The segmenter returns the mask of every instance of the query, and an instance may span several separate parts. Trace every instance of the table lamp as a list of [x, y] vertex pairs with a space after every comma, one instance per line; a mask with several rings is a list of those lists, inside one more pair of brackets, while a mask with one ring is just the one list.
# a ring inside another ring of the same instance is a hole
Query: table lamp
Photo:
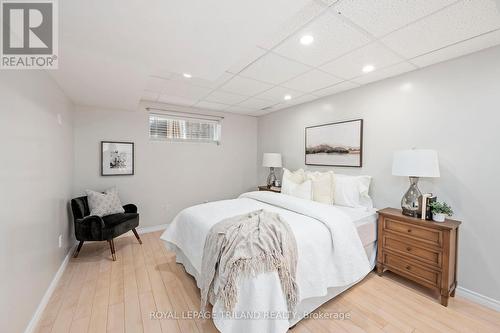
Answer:
[[417, 186], [419, 177], [439, 177], [440, 175], [438, 157], [437, 152], [433, 150], [419, 149], [411, 149], [407, 150], [401, 150], [394, 153], [392, 168], [392, 174], [396, 176], [408, 176], [410, 181], [410, 186], [404, 195], [401, 201], [401, 205], [403, 214], [409, 216], [416, 217], [420, 207], [419, 199], [421, 193]]
[[269, 167], [270, 171], [269, 175], [267, 179], [267, 186], [269, 187], [273, 185], [276, 180], [276, 176], [274, 170], [274, 168], [278, 167], [282, 167], [282, 161], [281, 154], [277, 153], [264, 153], [263, 156], [263, 166], [265, 167]]

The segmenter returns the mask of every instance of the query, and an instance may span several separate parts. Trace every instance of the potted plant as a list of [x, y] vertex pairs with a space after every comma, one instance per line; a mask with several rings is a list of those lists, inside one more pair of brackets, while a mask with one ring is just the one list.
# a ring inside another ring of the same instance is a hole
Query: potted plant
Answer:
[[437, 202], [432, 202], [430, 205], [432, 213], [433, 219], [433, 221], [438, 222], [444, 222], [446, 217], [447, 216], [451, 216], [453, 215], [453, 211], [451, 207], [445, 202], [439, 202], [435, 201]]

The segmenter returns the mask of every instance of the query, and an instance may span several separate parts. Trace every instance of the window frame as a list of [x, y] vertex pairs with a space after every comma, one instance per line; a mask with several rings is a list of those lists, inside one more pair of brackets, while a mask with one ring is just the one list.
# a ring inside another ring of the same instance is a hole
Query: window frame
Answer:
[[[161, 142], [184, 143], [195, 143], [212, 144], [221, 145], [222, 123], [223, 118], [221, 117], [206, 115], [191, 114], [182, 112], [175, 111], [176, 114], [171, 113], [167, 112], [148, 112], [148, 131], [149, 141], [154, 142]], [[194, 123], [204, 123], [215, 124], [216, 132], [213, 139], [174, 138], [162, 137], [152, 135], [151, 121], [154, 116], [162, 118], [166, 120], [180, 120], [188, 122], [190, 121]]]

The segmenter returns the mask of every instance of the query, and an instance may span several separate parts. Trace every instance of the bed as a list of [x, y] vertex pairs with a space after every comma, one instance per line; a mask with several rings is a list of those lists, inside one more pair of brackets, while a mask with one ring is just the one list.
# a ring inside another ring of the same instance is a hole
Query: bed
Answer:
[[[296, 280], [299, 287], [299, 302], [292, 315], [288, 316], [286, 300], [284, 299], [277, 273], [273, 272], [261, 274], [251, 278], [241, 279], [238, 283], [238, 300], [232, 316], [228, 316], [220, 303], [213, 304], [212, 317], [215, 325], [221, 333], [242, 332], [269, 332], [282, 333], [320, 306], [362, 280], [374, 268], [376, 252], [376, 233], [377, 215], [375, 209], [341, 207], [322, 204], [277, 193], [267, 192], [248, 192], [235, 199], [212, 202], [190, 207], [179, 213], [161, 237], [167, 247], [176, 253], [176, 261], [184, 266], [187, 272], [195, 278], [199, 287], [199, 280], [205, 239], [211, 227], [223, 219], [261, 209], [278, 213], [290, 226], [296, 239], [298, 251], [297, 274]], [[333, 223], [325, 223], [326, 219]]]

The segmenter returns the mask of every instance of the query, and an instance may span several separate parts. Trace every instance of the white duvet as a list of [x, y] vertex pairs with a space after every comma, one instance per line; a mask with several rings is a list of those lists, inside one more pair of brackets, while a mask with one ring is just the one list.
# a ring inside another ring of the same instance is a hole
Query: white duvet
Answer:
[[[276, 212], [290, 225], [296, 239], [298, 252], [297, 275], [296, 279], [299, 289], [299, 301], [314, 297], [326, 296], [328, 288], [348, 286], [360, 280], [369, 273], [371, 267], [353, 222], [345, 213], [332, 206], [271, 192], [247, 192], [237, 199], [212, 202], [187, 208], [178, 214], [161, 237], [169, 248], [176, 250], [178, 254], [178, 261], [184, 263], [186, 270], [197, 278], [201, 269], [202, 258], [205, 239], [211, 227], [224, 219], [260, 209]], [[214, 323], [221, 333], [241, 332], [246, 333], [282, 333], [288, 330], [291, 321], [286, 317], [287, 305], [282, 293], [279, 280], [276, 271], [241, 280], [238, 287], [238, 301], [235, 308], [236, 317], [230, 318], [223, 312], [221, 305], [216, 303], [213, 308]], [[301, 318], [306, 314], [296, 314]]]

